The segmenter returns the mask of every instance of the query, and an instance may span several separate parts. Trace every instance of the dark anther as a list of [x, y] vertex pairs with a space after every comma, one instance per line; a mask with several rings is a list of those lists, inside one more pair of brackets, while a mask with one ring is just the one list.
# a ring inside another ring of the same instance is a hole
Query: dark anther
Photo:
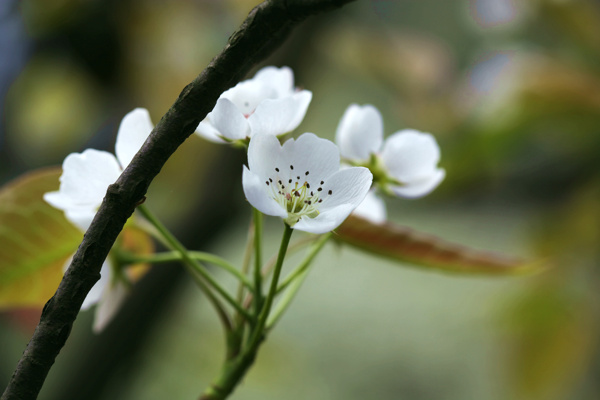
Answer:
[[309, 175], [309, 171], [306, 171], [305, 174], [306, 176]]
[[269, 185], [269, 181], [266, 181], [266, 184]]
[[279, 172], [279, 168], [276, 167], [275, 169], [278, 173]]
[[309, 192], [311, 193], [311, 196], [315, 196], [314, 195], [313, 191]]
[[272, 182], [273, 182], [272, 178], [269, 178], [269, 181]]
[[322, 188], [320, 187], [316, 190], [321, 191], [322, 191]]
[[309, 189], [310, 188], [310, 184], [306, 183], [306, 187]]
[[292, 183], [292, 179], [290, 178], [288, 182], [289, 183], [291, 184]]
[[294, 194], [296, 197], [300, 197], [300, 193], [297, 191], [295, 191]]
[[308, 203], [310, 205], [313, 203], [309, 200]]
[[290, 169], [293, 170], [294, 169], [293, 165], [290, 165]]
[[281, 186], [282, 182], [281, 179], [280, 181], [279, 179], [278, 182]]
[[324, 181], [321, 181], [320, 184], [323, 185], [324, 183]]
[[324, 201], [321, 199], [319, 199], [318, 202], [321, 203]]
[[300, 180], [300, 176], [297, 176], [297, 180]]
[[330, 196], [332, 194], [332, 190], [329, 190], [328, 193]]

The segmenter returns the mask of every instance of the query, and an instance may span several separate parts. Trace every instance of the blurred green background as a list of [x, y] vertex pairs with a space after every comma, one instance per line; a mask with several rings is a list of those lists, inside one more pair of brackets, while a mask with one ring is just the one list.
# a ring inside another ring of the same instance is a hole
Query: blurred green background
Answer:
[[[298, 85], [313, 92], [313, 101], [299, 132], [310, 131], [332, 140], [340, 117], [350, 102], [375, 104], [383, 113], [386, 136], [406, 127], [434, 133], [440, 144], [447, 178], [434, 193], [421, 200], [388, 200], [391, 221], [473, 247], [546, 260], [549, 268], [531, 277], [505, 278], [450, 276], [376, 259], [349, 248], [328, 247], [320, 257], [299, 296], [261, 351], [256, 365], [234, 395], [233, 399], [485, 399], [600, 399], [600, 275], [600, 4], [593, 0], [360, 0], [340, 10], [311, 19], [297, 28], [288, 41], [264, 65], [292, 66]], [[134, 107], [147, 107], [156, 123], [181, 91], [222, 48], [256, 1], [252, 0], [3, 0], [0, 4], [0, 180], [2, 184], [33, 168], [60, 164], [68, 153], [91, 147], [112, 151], [120, 118]], [[195, 399], [218, 371], [224, 349], [217, 320], [190, 279], [176, 266], [159, 266], [136, 286], [129, 302], [111, 326], [98, 337], [91, 334], [92, 312], [82, 312], [40, 395], [40, 399]], [[189, 247], [213, 251], [239, 263], [250, 216], [241, 189], [242, 153], [191, 137], [168, 163], [150, 188], [148, 203]], [[5, 386], [37, 322], [36, 311], [0, 313], [0, 386]], [[267, 246], [274, 252], [280, 230], [279, 221], [269, 220]]]

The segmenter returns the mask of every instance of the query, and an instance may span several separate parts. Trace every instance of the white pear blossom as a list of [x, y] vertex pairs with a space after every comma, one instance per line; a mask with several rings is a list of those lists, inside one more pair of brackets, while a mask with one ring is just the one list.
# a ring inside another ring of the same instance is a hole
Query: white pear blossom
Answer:
[[295, 140], [291, 138], [282, 145], [275, 136], [266, 134], [255, 135], [250, 142], [248, 152], [248, 167], [244, 166], [243, 175], [243, 187], [246, 197], [252, 206], [267, 215], [278, 216], [295, 229], [319, 234], [333, 230], [343, 222], [348, 216], [364, 199], [372, 183], [372, 175], [368, 169], [361, 167], [341, 169], [339, 151], [335, 144], [310, 133], [305, 133]]
[[[54, 207], [64, 211], [66, 218], [77, 227], [84, 232], [88, 229], [103, 199], [109, 185], [114, 183], [133, 158], [151, 132], [153, 127], [148, 111], [142, 108], [137, 108], [126, 115], [121, 122], [117, 136], [115, 148], [116, 156], [108, 152], [91, 149], [87, 149], [81, 153], [70, 153], [63, 162], [63, 172], [60, 178], [60, 186], [58, 191], [45, 193], [44, 200]], [[127, 292], [126, 283], [119, 279], [114, 279], [113, 266], [109, 258], [104, 263], [101, 270], [101, 279], [91, 288], [80, 309], [84, 310], [98, 303], [95, 315], [93, 328], [94, 332], [100, 332], [113, 317], [124, 299]], [[70, 264], [70, 260], [65, 264], [65, 270]]]
[[148, 137], [153, 128], [148, 111], [142, 108], [137, 108], [126, 115], [121, 122], [117, 136], [115, 148], [116, 156], [108, 152], [91, 149], [87, 149], [81, 153], [70, 153], [63, 162], [63, 172], [60, 178], [60, 186], [58, 191], [44, 194], [44, 200], [54, 207], [64, 211], [67, 219], [81, 230], [86, 231], [89, 227], [106, 193], [108, 186], [115, 182]]
[[384, 190], [390, 190], [398, 196], [410, 198], [415, 198], [423, 196], [429, 193], [437, 187], [445, 177], [445, 170], [437, 167], [440, 157], [440, 149], [435, 139], [431, 134], [409, 129], [398, 131], [383, 141], [383, 120], [379, 111], [372, 105], [360, 106], [352, 103], [347, 109], [341, 119], [336, 132], [336, 140], [343, 158], [354, 165], [365, 165], [372, 169], [376, 182], [380, 184]]
[[265, 134], [280, 135], [293, 131], [302, 122], [313, 94], [306, 90], [299, 90], [294, 87], [294, 79], [292, 70], [287, 67], [278, 68], [270, 66], [259, 70], [253, 78], [239, 83], [234, 87], [224, 92], [218, 100], [214, 108], [197, 127], [196, 133], [209, 140], [217, 142], [244, 140], [253, 136], [258, 132]]

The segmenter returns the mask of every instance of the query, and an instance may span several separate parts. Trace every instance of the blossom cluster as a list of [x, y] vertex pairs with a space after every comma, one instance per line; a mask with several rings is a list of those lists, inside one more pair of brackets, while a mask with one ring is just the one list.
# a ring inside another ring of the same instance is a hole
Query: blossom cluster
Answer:
[[[242, 182], [244, 193], [249, 203], [263, 214], [280, 217], [293, 229], [319, 234], [334, 230], [353, 212], [378, 223], [385, 221], [385, 205], [376, 192], [410, 198], [422, 197], [432, 191], [444, 179], [445, 171], [437, 167], [441, 152], [432, 134], [402, 129], [383, 140], [383, 121], [380, 112], [372, 105], [350, 105], [342, 116], [336, 132], [336, 144], [309, 132], [281, 143], [281, 137], [295, 130], [303, 120], [312, 98], [312, 92], [295, 88], [293, 74], [290, 68], [265, 67], [251, 79], [241, 82], [221, 95], [214, 108], [198, 126], [196, 134], [213, 142], [233, 143], [247, 147], [248, 165], [243, 167]], [[44, 199], [53, 206], [64, 211], [66, 218], [83, 231], [87, 230], [102, 201], [108, 185], [114, 182], [131, 161], [153, 129], [148, 111], [138, 107], [123, 118], [118, 133], [115, 148], [116, 156], [108, 152], [91, 149], [68, 155], [64, 161], [59, 191], [44, 194]], [[101, 272], [102, 278], [92, 290], [84, 303], [84, 308], [99, 301], [106, 306], [97, 311], [96, 325], [101, 330], [122, 297], [123, 283], [113, 278], [112, 267], [107, 262]]]

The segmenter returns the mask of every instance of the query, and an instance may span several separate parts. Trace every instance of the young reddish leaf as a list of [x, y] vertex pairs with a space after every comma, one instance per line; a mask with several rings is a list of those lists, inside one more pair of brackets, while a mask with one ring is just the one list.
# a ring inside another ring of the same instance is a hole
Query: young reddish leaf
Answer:
[[351, 215], [336, 231], [336, 240], [354, 246], [360, 249], [398, 261], [421, 267], [436, 269], [454, 273], [477, 274], [490, 274], [505, 275], [526, 273], [536, 269], [536, 264], [494, 253], [470, 249], [464, 246], [448, 242], [430, 235], [420, 233], [408, 228], [389, 223], [381, 224], [375, 224], [362, 218]]
[[61, 211], [55, 209], [46, 203], [42, 197], [45, 192], [58, 190], [61, 168], [44, 168], [25, 174], [0, 188], [0, 309], [19, 307], [41, 307], [54, 293], [63, 275], [63, 265], [76, 249], [82, 237], [82, 233], [68, 222]]
[[[64, 265], [73, 254], [81, 241], [83, 234], [65, 218], [63, 212], [52, 207], [43, 200], [43, 194], [58, 189], [61, 167], [35, 170], [19, 177], [0, 188], [0, 310], [20, 308], [41, 308], [54, 293], [62, 278]], [[154, 245], [149, 235], [134, 226], [127, 226], [120, 236], [117, 243], [125, 250], [137, 255], [147, 255], [153, 253]], [[138, 264], [127, 267], [127, 275], [135, 283], [148, 269], [148, 264]]]

